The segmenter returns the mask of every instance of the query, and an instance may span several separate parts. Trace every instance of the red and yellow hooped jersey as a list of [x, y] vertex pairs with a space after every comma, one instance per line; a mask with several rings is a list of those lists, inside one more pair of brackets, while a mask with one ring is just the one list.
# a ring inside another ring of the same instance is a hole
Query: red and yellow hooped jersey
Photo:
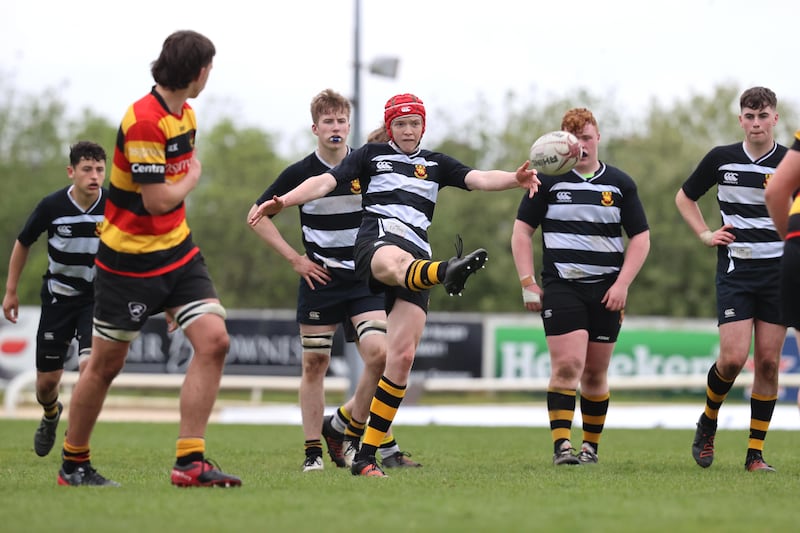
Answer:
[[111, 168], [109, 192], [101, 234], [101, 244], [97, 259], [97, 267], [122, 275], [138, 277], [155, 276], [175, 269], [186, 263], [199, 251], [192, 242], [190, 229], [186, 221], [184, 201], [166, 214], [152, 215], [144, 207], [141, 191], [142, 184], [176, 183], [186, 176], [194, 151], [196, 121], [194, 110], [185, 103], [180, 116], [170, 113], [162, 98], [154, 91], [129, 107], [120, 125]]

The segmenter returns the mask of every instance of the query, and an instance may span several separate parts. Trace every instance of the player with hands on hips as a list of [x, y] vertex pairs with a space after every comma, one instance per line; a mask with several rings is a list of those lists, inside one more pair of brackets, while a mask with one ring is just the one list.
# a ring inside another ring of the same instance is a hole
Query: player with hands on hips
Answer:
[[[711, 467], [715, 454], [715, 439], [719, 410], [748, 359], [753, 345], [754, 383], [750, 399], [751, 419], [745, 466], [746, 471], [774, 471], [763, 457], [764, 442], [778, 396], [778, 366], [786, 332], [781, 315], [781, 295], [780, 269], [783, 244], [765, 204], [765, 193], [771, 186], [770, 178], [788, 149], [775, 142], [773, 130], [778, 121], [777, 98], [773, 91], [765, 87], [752, 87], [743, 92], [739, 100], [739, 123], [744, 132], [744, 141], [711, 148], [675, 195], [675, 203], [683, 219], [704, 245], [717, 249], [717, 266], [715, 278], [720, 349], [716, 360], [708, 371], [705, 408], [698, 420], [692, 447], [692, 455], [696, 463], [703, 468]], [[714, 187], [723, 226], [716, 230], [709, 229], [697, 201]]]

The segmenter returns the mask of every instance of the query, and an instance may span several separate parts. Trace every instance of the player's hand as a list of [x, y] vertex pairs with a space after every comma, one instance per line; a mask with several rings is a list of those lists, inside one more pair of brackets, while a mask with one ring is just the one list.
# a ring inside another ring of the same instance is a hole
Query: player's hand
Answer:
[[3, 302], [3, 310], [5, 318], [9, 321], [13, 323], [17, 323], [19, 308], [19, 301], [17, 295], [11, 295], [7, 293], [4, 297]]
[[178, 329], [178, 325], [173, 315], [170, 311], [165, 311], [165, 317], [167, 328], [167, 333], [171, 333]]
[[197, 158], [193, 156], [189, 161], [188, 169], [184, 179], [192, 183], [192, 189], [196, 186], [199, 181], [202, 171], [202, 166], [200, 162]]
[[609, 311], [620, 311], [624, 309], [626, 303], [628, 290], [625, 285], [616, 281], [606, 292], [601, 301]]
[[703, 244], [709, 247], [721, 246], [725, 246], [729, 245], [735, 241], [735, 237], [731, 231], [733, 228], [733, 224], [726, 224], [716, 231], [707, 230], [703, 232], [699, 236]]
[[522, 293], [523, 303], [527, 310], [535, 313], [542, 310], [541, 298], [543, 294], [543, 290], [537, 284], [532, 284], [522, 289]]
[[322, 285], [326, 284], [332, 279], [327, 269], [311, 260], [305, 255], [301, 255], [291, 264], [296, 273], [301, 276], [312, 290], [316, 289], [315, 283]]
[[532, 198], [537, 191], [538, 193], [538, 188], [541, 183], [537, 175], [537, 171], [534, 169], [529, 169], [530, 161], [526, 160], [516, 171], [516, 179], [520, 186], [529, 190], [529, 198]]
[[263, 216], [274, 216], [282, 210], [285, 204], [281, 197], [277, 196], [273, 196], [272, 200], [268, 200], [259, 205], [253, 213], [248, 219], [248, 224], [251, 226], [255, 226]]

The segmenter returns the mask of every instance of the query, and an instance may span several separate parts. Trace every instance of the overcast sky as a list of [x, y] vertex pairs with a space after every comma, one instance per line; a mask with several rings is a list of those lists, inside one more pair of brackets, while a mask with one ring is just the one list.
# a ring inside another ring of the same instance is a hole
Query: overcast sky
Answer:
[[[365, 64], [378, 57], [393, 56], [401, 60], [395, 80], [362, 74], [362, 133], [381, 123], [384, 101], [398, 92], [414, 92], [426, 102], [429, 115], [467, 113], [480, 97], [498, 107], [508, 90], [543, 102], [580, 87], [629, 108], [622, 116], [641, 114], [652, 100], [667, 104], [694, 93], [709, 94], [716, 84], [769, 85], [782, 101], [800, 102], [800, 76], [792, 59], [797, 49], [797, 8], [790, 0], [673, 0], [668, 2], [573, 0], [564, 1], [476, 0], [361, 0], [361, 60]], [[274, 1], [242, 0], [175, 2], [144, 0], [118, 2], [107, 0], [8, 0], [0, 17], [0, 78], [17, 91], [37, 94], [55, 88], [73, 114], [90, 107], [116, 124], [129, 104], [150, 90], [149, 66], [167, 35], [176, 29], [194, 29], [212, 38], [218, 50], [207, 90], [191, 104], [197, 109], [201, 128], [220, 113], [237, 116], [243, 125], [252, 125], [285, 137], [283, 141], [311, 145], [309, 103], [313, 95], [328, 86], [352, 97], [354, 53], [354, 0], [314, 0]], [[433, 120], [428, 127], [428, 135], [444, 135]]]

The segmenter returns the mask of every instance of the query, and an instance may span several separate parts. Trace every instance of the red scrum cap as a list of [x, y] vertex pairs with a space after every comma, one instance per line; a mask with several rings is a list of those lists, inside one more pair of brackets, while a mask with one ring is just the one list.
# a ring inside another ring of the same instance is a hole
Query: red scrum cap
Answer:
[[391, 122], [395, 119], [399, 117], [416, 114], [422, 116], [423, 131], [423, 135], [425, 130], [426, 113], [424, 105], [421, 99], [410, 93], [395, 95], [386, 102], [384, 114], [385, 126], [390, 139], [392, 139]]

